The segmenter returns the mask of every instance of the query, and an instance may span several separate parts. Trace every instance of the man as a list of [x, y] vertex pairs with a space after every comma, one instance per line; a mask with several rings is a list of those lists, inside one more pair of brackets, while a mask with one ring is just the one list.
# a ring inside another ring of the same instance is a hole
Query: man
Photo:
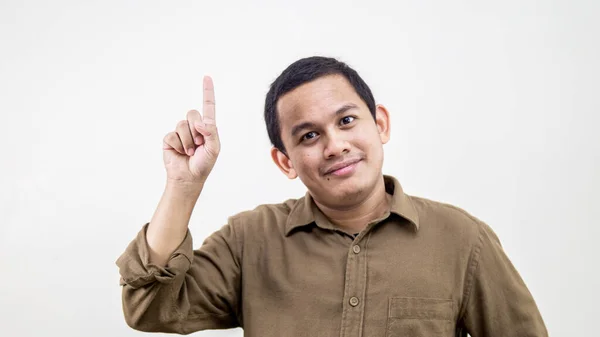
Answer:
[[202, 117], [197, 111], [191, 111], [164, 140], [164, 160], [167, 172], [166, 189], [154, 215], [119, 259], [125, 320], [134, 329], [187, 334], [198, 330], [242, 327], [246, 336], [465, 336], [547, 336], [547, 331], [531, 294], [503, 251], [491, 227], [457, 207], [405, 194], [396, 178], [382, 175], [383, 148], [390, 136], [390, 115], [383, 105], [376, 105], [370, 89], [353, 69], [332, 58], [312, 57], [293, 62], [272, 84], [265, 101], [265, 119], [272, 144], [271, 157], [280, 170], [291, 179], [299, 177], [309, 190], [304, 197], [273, 205], [264, 205], [229, 218], [228, 224], [207, 238], [198, 250], [192, 250], [192, 239], [187, 227], [192, 211], [219, 153], [220, 146], [215, 116], [214, 88], [210, 78], [204, 78], [204, 108]]

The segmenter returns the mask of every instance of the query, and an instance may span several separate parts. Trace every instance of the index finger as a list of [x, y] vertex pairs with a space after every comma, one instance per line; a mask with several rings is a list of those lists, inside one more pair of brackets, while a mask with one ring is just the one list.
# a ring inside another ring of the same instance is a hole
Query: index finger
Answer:
[[215, 117], [215, 102], [214, 87], [212, 79], [210, 76], [204, 76], [203, 83], [203, 122], [207, 124], [215, 124], [216, 120]]

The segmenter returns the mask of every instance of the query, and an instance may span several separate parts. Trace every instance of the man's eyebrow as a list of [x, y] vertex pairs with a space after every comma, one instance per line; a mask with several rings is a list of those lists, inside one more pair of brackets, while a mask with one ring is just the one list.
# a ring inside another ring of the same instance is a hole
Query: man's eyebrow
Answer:
[[347, 103], [336, 111], [335, 114], [336, 115], [342, 114], [349, 110], [353, 109], [357, 109], [358, 107], [356, 104], [352, 103]]
[[[316, 124], [309, 122], [304, 122], [293, 127], [291, 133], [292, 137], [295, 137], [298, 132], [304, 129], [311, 128], [316, 128]], [[339, 115], [344, 113], [352, 109], [357, 109], [358, 107], [356, 104], [352, 103], [347, 103], [335, 111], [334, 115]]]

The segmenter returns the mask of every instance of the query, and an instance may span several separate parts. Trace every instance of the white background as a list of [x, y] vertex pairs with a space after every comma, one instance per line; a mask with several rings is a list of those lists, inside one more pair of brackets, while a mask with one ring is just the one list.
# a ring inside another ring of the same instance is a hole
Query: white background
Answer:
[[[117, 266], [113, 263], [154, 211], [163, 189], [165, 178], [161, 152], [162, 139], [190, 109], [201, 108], [203, 74], [214, 76], [222, 152], [190, 222], [197, 246], [236, 212], [305, 194], [301, 181], [288, 181], [271, 162], [268, 152], [270, 147], [262, 115], [264, 98], [270, 84], [287, 65], [301, 57], [317, 55], [334, 56], [354, 67], [372, 88], [377, 102], [386, 105], [392, 115], [392, 140], [385, 148], [384, 172], [398, 177], [407, 193], [458, 205], [488, 223], [498, 234], [506, 251], [530, 288], [552, 336], [591, 336], [596, 333], [600, 282], [598, 236], [600, 173], [599, 99], [600, 79], [600, 1], [345, 1], [341, 2], [157, 1], [2, 1], [0, 7], [0, 139], [2, 147], [0, 185], [0, 333], [4, 336], [140, 336], [123, 322]], [[203, 336], [242, 336], [239, 330], [199, 332]]]

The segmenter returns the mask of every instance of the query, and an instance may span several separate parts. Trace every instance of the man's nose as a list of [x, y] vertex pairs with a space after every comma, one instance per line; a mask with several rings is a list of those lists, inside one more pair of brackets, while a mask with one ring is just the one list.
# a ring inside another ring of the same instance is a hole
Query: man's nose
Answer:
[[350, 145], [348, 141], [342, 137], [338, 135], [333, 135], [328, 137], [324, 153], [325, 158], [330, 158], [343, 155], [350, 151]]

